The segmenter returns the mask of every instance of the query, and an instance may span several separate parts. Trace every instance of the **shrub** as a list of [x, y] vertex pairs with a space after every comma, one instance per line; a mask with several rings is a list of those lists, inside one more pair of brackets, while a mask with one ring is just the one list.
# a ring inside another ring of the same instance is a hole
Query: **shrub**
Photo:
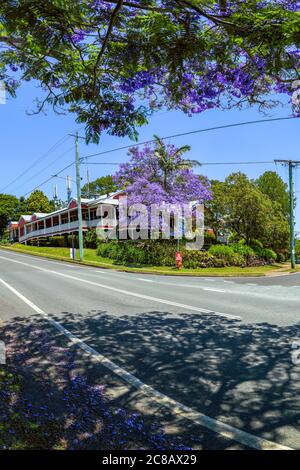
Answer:
[[[155, 240], [137, 241], [127, 240], [125, 241], [99, 241], [98, 244], [97, 254], [105, 258], [109, 258], [120, 264], [159, 266], [175, 267], [175, 254], [177, 250], [177, 242], [170, 240]], [[204, 268], [209, 267], [244, 266], [255, 266], [264, 264], [275, 256], [275, 252], [261, 248], [260, 258], [253, 249], [244, 244], [235, 244], [231, 246], [221, 245], [212, 245], [208, 251], [186, 250], [182, 241], [180, 249], [183, 256], [183, 267], [190, 269]]]
[[6, 231], [2, 236], [0, 240], [0, 244], [4, 245], [8, 245], [11, 244], [9, 237], [9, 235]]
[[246, 262], [245, 258], [242, 254], [235, 252], [232, 246], [222, 245], [215, 245], [210, 247], [209, 252], [210, 254], [215, 256], [216, 258], [224, 260], [227, 266], [242, 266], [246, 264]]
[[277, 255], [274, 251], [270, 249], [257, 246], [254, 249], [254, 250], [256, 254], [259, 258], [264, 260], [268, 262], [273, 262], [277, 260]]
[[249, 246], [244, 243], [239, 242], [232, 245], [231, 246], [231, 247], [235, 253], [238, 253], [244, 257], [247, 258], [255, 255], [255, 251]]
[[227, 265], [224, 259], [218, 259], [213, 255], [208, 252], [203, 251], [199, 251], [183, 250], [183, 265], [185, 268], [192, 269], [212, 267], [223, 267]]
[[136, 241], [127, 240], [125, 241], [100, 241], [98, 244], [97, 254], [103, 257], [107, 257], [120, 263], [129, 264], [150, 265], [157, 266], [161, 265], [168, 266], [174, 266], [175, 262], [175, 256], [177, 244], [173, 241], [166, 240]]
[[216, 235], [214, 233], [206, 231], [204, 235], [204, 241], [205, 245], [211, 246], [210, 245], [218, 243], [217, 242]]
[[90, 229], [89, 228], [84, 238], [84, 244], [86, 248], [97, 248], [97, 235], [96, 230]]

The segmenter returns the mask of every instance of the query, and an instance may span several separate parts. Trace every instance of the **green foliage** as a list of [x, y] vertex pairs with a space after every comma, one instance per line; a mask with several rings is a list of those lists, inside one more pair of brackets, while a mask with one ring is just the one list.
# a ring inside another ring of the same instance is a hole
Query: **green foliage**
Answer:
[[224, 259], [216, 257], [209, 252], [201, 251], [197, 251], [183, 250], [183, 264], [184, 268], [193, 269], [201, 268], [218, 267], [223, 267], [227, 266], [226, 262]]
[[261, 192], [268, 196], [271, 201], [280, 205], [281, 209], [286, 218], [289, 214], [289, 197], [288, 186], [281, 178], [276, 172], [271, 171], [267, 171], [256, 180], [255, 183]]
[[117, 190], [117, 186], [115, 184], [111, 175], [107, 175], [107, 176], [100, 177], [93, 181], [88, 184], [85, 184], [82, 188], [82, 195], [85, 197], [92, 197], [104, 195], [107, 195], [116, 191]]
[[49, 213], [54, 210], [53, 206], [50, 202], [47, 196], [40, 190], [35, 190], [35, 191], [31, 193], [31, 194], [27, 200], [27, 210], [29, 214], [38, 213]]
[[[119, 241], [99, 242], [97, 252], [98, 256], [111, 259], [120, 264], [143, 266], [166, 266], [175, 267], [175, 254], [177, 250], [177, 242], [169, 240], [141, 241], [138, 242], [129, 240], [127, 241]], [[247, 266], [257, 266], [273, 261], [275, 253], [261, 248], [260, 256], [248, 246], [239, 244], [231, 246], [219, 245], [212, 245], [208, 251], [194, 251], [185, 249], [183, 242], [180, 248], [183, 258], [183, 267], [191, 269], [215, 267], [238, 266], [242, 267]]]
[[[245, 74], [256, 84], [246, 89], [245, 96], [240, 96], [239, 91], [222, 84], [230, 97], [222, 100], [222, 106], [240, 106], [245, 101], [265, 109], [273, 105], [272, 99], [267, 99], [268, 84], [274, 84], [278, 78], [290, 82], [299, 78], [299, 70], [290, 51], [299, 45], [299, 13], [284, 6], [283, 2], [254, 0], [232, 2], [220, 1], [226, 14], [220, 15], [218, 0], [163, 1], [147, 0], [143, 2], [120, 2], [105, 0], [98, 5], [90, 0], [27, 0], [20, 1], [2, 0], [0, 4], [1, 36], [0, 78], [4, 80], [9, 93], [14, 97], [19, 77], [26, 81], [35, 80], [45, 92], [44, 97], [37, 105], [37, 112], [42, 112], [47, 104], [58, 112], [64, 109], [75, 113], [77, 122], [86, 124], [86, 135], [88, 140], [98, 141], [103, 127], [111, 134], [137, 139], [137, 127], [145, 124], [150, 113], [169, 100], [168, 106], [185, 110], [183, 78], [184, 72], [191, 70], [196, 77], [218, 64], [218, 73], [230, 74], [231, 69], [239, 72], [242, 64], [246, 61]], [[118, 85], [122, 79], [130, 79], [140, 72], [150, 72], [164, 70], [167, 77], [171, 77], [167, 84], [156, 81], [158, 103], [151, 99], [147, 106], [138, 99], [135, 106], [126, 92], [120, 92]], [[207, 83], [195, 88], [200, 94], [206, 87], [214, 90], [219, 83], [216, 72]], [[220, 97], [215, 104], [220, 106]]]
[[84, 246], [87, 248], [97, 248], [97, 239], [98, 241], [96, 230], [90, 229], [89, 228], [84, 237]]
[[209, 246], [214, 244], [217, 243], [216, 237], [215, 233], [208, 232], [206, 231], [204, 235], [204, 241], [206, 246]]
[[9, 245], [10, 243], [9, 235], [7, 231], [4, 231], [2, 237], [0, 237], [0, 244], [3, 245]]
[[272, 262], [277, 260], [277, 255], [273, 250], [266, 248], [255, 247], [254, 250], [257, 256], [258, 256], [262, 259], [266, 260], [268, 262]]
[[4, 194], [0, 194], [0, 236], [2, 236], [7, 227], [9, 220], [18, 220], [19, 216], [18, 211], [19, 205], [19, 201], [15, 196]]
[[210, 246], [209, 253], [212, 255], [216, 258], [224, 260], [225, 265], [230, 266], [242, 266], [246, 264], [245, 259], [245, 257], [241, 254], [235, 251], [233, 247], [225, 245], [215, 245], [211, 247]]
[[99, 242], [97, 252], [99, 256], [106, 257], [113, 259], [121, 264], [127, 264], [147, 265], [158, 266], [162, 265], [167, 266], [175, 266], [175, 255], [177, 248], [176, 242], [159, 240], [155, 241], [133, 241], [129, 240], [127, 241], [121, 241]]
[[185, 159], [181, 159], [182, 155], [191, 150], [191, 146], [185, 145], [176, 149], [170, 154], [170, 150], [162, 139], [159, 136], [155, 135], [154, 136], [156, 148], [155, 154], [160, 169], [161, 169], [163, 176], [163, 188], [166, 192], [169, 186], [168, 181], [169, 176], [177, 172], [181, 169], [192, 169], [193, 167], [200, 166], [200, 164], [198, 161]]
[[247, 245], [243, 242], [239, 242], [239, 243], [232, 244], [231, 247], [235, 253], [237, 253], [241, 255], [245, 258], [247, 259], [250, 257], [255, 256], [255, 251], [251, 247]]
[[289, 232], [288, 221], [283, 212], [281, 206], [278, 201], [273, 201], [265, 194], [260, 190], [257, 184], [249, 180], [246, 175], [239, 173], [234, 173], [226, 178], [225, 182], [213, 181], [212, 186], [213, 200], [208, 203], [206, 224], [210, 225], [218, 233], [225, 231], [231, 233], [231, 239], [238, 241], [243, 240], [247, 245], [251, 245], [253, 240], [258, 240], [265, 246], [279, 252], [286, 250], [288, 246]]

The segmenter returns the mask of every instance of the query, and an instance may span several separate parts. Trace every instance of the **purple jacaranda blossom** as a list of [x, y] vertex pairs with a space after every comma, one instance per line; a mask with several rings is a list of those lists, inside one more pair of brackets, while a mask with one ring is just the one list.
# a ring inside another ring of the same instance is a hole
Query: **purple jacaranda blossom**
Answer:
[[203, 177], [199, 178], [191, 169], [188, 169], [183, 166], [184, 160], [183, 156], [179, 154], [173, 157], [177, 149], [174, 145], [166, 145], [165, 148], [172, 159], [172, 169], [168, 172], [167, 185], [166, 189], [164, 185], [164, 172], [157, 154], [157, 149], [156, 144], [147, 144], [142, 148], [134, 147], [129, 150], [130, 161], [121, 165], [119, 170], [114, 176], [114, 180], [121, 190], [124, 186], [129, 205], [136, 204], [144, 204], [148, 206], [152, 204], [187, 204], [191, 202], [195, 202], [204, 203], [211, 198], [210, 186], [208, 180]]
[[86, 33], [82, 30], [76, 30], [72, 36], [71, 35], [72, 41], [76, 44], [77, 44], [81, 42], [85, 39], [86, 35]]

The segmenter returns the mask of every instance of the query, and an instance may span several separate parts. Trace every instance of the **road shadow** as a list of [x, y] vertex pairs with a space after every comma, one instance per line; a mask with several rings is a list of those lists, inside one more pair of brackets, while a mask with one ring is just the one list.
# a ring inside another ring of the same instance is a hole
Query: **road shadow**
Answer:
[[153, 311], [132, 316], [122, 315], [116, 317], [100, 311], [84, 315], [65, 312], [58, 320], [63, 322], [65, 327], [84, 340], [102, 354], [108, 357], [146, 383], [173, 398], [209, 416], [228, 421], [235, 426], [277, 442], [287, 439], [300, 447], [300, 367], [292, 364], [292, 342], [300, 336], [300, 324], [286, 327], [266, 323], [254, 324], [245, 324], [238, 321], [211, 315], [182, 314], [175, 316], [167, 311]]
[[[300, 449], [300, 367], [292, 364], [292, 342], [300, 337], [300, 323], [292, 326], [278, 326], [267, 323], [247, 324], [213, 315], [181, 314], [176, 316], [167, 311], [140, 312], [136, 315], [112, 315], [100, 310], [85, 313], [65, 312], [51, 316], [57, 321], [96, 350], [159, 391], [198, 411], [264, 438]], [[8, 342], [22, 344], [22, 351], [17, 352], [15, 344], [11, 356], [14, 362], [25, 363], [22, 354], [26, 354], [37, 376], [44, 374], [44, 366], [39, 362], [41, 346], [45, 355], [51, 350], [52, 357], [47, 368], [47, 374], [55, 374], [55, 347], [66, 340], [38, 315], [27, 318], [15, 319], [4, 327], [3, 336]], [[78, 369], [88, 383], [105, 383], [112, 378], [103, 367], [93, 363], [79, 354], [76, 365], [71, 371]], [[218, 440], [217, 436], [209, 432], [201, 432], [198, 442], [201, 449], [228, 448], [229, 444]], [[132, 402], [132, 390], [124, 389], [116, 399], [113, 405], [128, 408]], [[186, 435], [182, 434], [184, 440], [181, 444], [187, 444]], [[190, 446], [198, 440], [191, 437]], [[63, 355], [68, 353], [66, 348]]]
[[[6, 343], [6, 365], [0, 365], [0, 450], [6, 449], [23, 450], [33, 449], [90, 450], [163, 449], [179, 450], [192, 449], [187, 444], [187, 435], [173, 429], [168, 432], [165, 426], [169, 419], [167, 413], [159, 419], [155, 416], [146, 415], [131, 408], [122, 406], [121, 400], [112, 400], [107, 393], [110, 388], [123, 391], [119, 380], [110, 374], [101, 366], [93, 369], [89, 356], [82, 356], [82, 351], [68, 343], [65, 336], [39, 315], [34, 315], [27, 317], [17, 317], [0, 327], [0, 339]], [[190, 435], [188, 441], [194, 445], [193, 439]]]

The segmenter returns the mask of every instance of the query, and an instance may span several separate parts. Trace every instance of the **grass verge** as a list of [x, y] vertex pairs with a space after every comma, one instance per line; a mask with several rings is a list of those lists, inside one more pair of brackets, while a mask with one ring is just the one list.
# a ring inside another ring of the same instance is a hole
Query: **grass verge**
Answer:
[[[188, 269], [184, 268], [179, 271], [175, 267], [159, 266], [148, 266], [122, 265], [108, 258], [98, 256], [95, 249], [85, 249], [85, 261], [80, 264], [129, 272], [164, 275], [195, 276], [233, 277], [264, 276], [270, 274], [296, 272], [290, 270], [288, 266], [279, 264], [256, 267], [234, 267], [210, 268]], [[11, 246], [0, 246], [3, 249], [34, 255], [51, 259], [67, 261], [73, 263], [80, 262], [78, 252], [77, 255], [77, 261], [70, 260], [70, 252], [69, 248], [28, 246], [17, 244]]]

